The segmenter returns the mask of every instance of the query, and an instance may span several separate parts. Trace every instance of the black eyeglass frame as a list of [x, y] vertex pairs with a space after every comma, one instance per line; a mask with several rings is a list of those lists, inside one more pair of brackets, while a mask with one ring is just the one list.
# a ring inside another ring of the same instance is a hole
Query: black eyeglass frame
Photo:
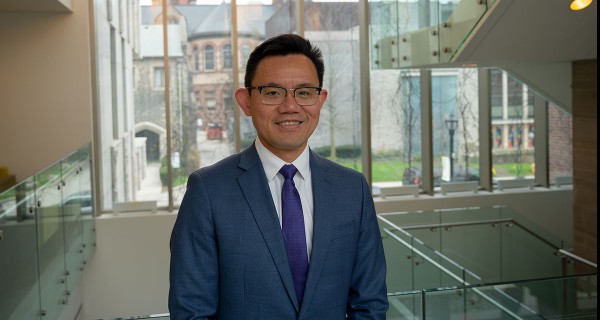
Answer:
[[[288, 91], [292, 91], [294, 99], [298, 105], [303, 106], [308, 106], [313, 105], [318, 101], [318, 96], [317, 98], [314, 103], [308, 104], [301, 104], [298, 100], [296, 96], [296, 90], [303, 89], [316, 89], [317, 91], [317, 96], [321, 95], [320, 94], [323, 89], [322, 87], [314, 87], [310, 86], [294, 88], [285, 88], [280, 86], [270, 85], [264, 85], [262, 86], [255, 86], [247, 87], [245, 88], [249, 90], [256, 89], [258, 90], [260, 95], [261, 95], [261, 101], [266, 104], [269, 105], [278, 105], [282, 103], [286, 99]], [[282, 101], [278, 103], [269, 103], [265, 102], [262, 96], [262, 89], [266, 88], [266, 87], [283, 89], [286, 93], [286, 96], [283, 97]]]

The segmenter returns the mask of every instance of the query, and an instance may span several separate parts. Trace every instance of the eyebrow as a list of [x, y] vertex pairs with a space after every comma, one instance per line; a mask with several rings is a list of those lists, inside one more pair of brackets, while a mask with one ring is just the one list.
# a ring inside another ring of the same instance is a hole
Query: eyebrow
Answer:
[[[296, 88], [310, 87], [314, 87], [318, 88], [319, 86], [312, 83], [311, 83], [305, 82], [307, 83], [301, 83], [296, 86]], [[271, 82], [261, 85], [259, 85], [260, 87], [269, 86], [277, 87], [286, 88], [286, 87], [280, 84]]]

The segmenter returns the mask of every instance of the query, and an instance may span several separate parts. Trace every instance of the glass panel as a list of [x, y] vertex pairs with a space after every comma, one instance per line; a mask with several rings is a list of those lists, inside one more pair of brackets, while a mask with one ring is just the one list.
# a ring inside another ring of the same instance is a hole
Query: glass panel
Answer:
[[[152, 84], [157, 81], [164, 83], [165, 72], [164, 59], [163, 30], [162, 21], [164, 20], [161, 2], [153, 2], [153, 5], [142, 5], [140, 12], [141, 16], [139, 30], [139, 55], [134, 53], [132, 61], [122, 61], [122, 63], [131, 63], [135, 70], [135, 85], [132, 89], [134, 97], [134, 104], [129, 112], [133, 113], [133, 139], [134, 152], [129, 154], [129, 159], [124, 159], [124, 147], [120, 144], [112, 147], [113, 180], [122, 178], [113, 175], [121, 169], [120, 159], [133, 162], [135, 174], [134, 179], [136, 188], [135, 198], [124, 198], [125, 189], [119, 187], [120, 181], [112, 188], [117, 188], [114, 202], [131, 201], [143, 201], [156, 200], [158, 206], [168, 206], [167, 181], [167, 136], [165, 100], [165, 92], [163, 87], [157, 87]], [[185, 39], [181, 39], [181, 32], [175, 20], [170, 17], [167, 29], [169, 40], [169, 74], [171, 106], [172, 113], [171, 118], [173, 122], [180, 123], [182, 114], [190, 99], [189, 95], [183, 93], [183, 88], [187, 88], [187, 76], [182, 76], [188, 65], [183, 63], [184, 55], [181, 45]], [[180, 141], [181, 131], [179, 127], [173, 126], [173, 139]], [[179, 150], [180, 144], [173, 144], [173, 158]], [[97, 30], [97, 42], [102, 40], [98, 38], [103, 30]], [[131, 46], [127, 45], [122, 50], [132, 51]], [[106, 43], [107, 47], [117, 45], [113, 43]], [[156, 74], [155, 70], [161, 70], [161, 74]], [[119, 114], [113, 114], [112, 117], [119, 117]], [[190, 55], [194, 48], [190, 46]], [[174, 172], [173, 179], [177, 180]], [[194, 122], [192, 117], [189, 122]]]
[[62, 196], [61, 163], [57, 163], [35, 176], [36, 194], [35, 192], [37, 208], [36, 212], [38, 228], [37, 233], [37, 242], [39, 261], [39, 277], [41, 293], [41, 305], [49, 319], [58, 318], [61, 310], [62, 304], [66, 303], [66, 276], [65, 255], [64, 234], [62, 206]]
[[[178, 204], [183, 197], [188, 175], [199, 168], [198, 135], [198, 105], [191, 102], [192, 93], [189, 78], [190, 70], [187, 58], [181, 49], [177, 51], [181, 54], [170, 53], [170, 61], [174, 61], [171, 67], [173, 83], [170, 98], [172, 134], [172, 146], [173, 150], [171, 162], [172, 167], [173, 193], [174, 202]], [[161, 163], [161, 183], [166, 186], [166, 167], [164, 163]], [[207, 52], [204, 50], [205, 58]]]
[[372, 169], [372, 177], [374, 184], [379, 187], [401, 185], [420, 185], [421, 176], [421, 137], [420, 74], [418, 70], [372, 70], [371, 75], [371, 91]]
[[[492, 117], [492, 136], [494, 140], [492, 155], [493, 168], [492, 173], [495, 180], [522, 178], [534, 178], [535, 165], [533, 140], [535, 136], [535, 125], [533, 117], [534, 111], [533, 91], [504, 71], [495, 70], [492, 74], [492, 111], [500, 110], [496, 103], [501, 103], [502, 117]], [[493, 97], [503, 97], [498, 99]]]
[[386, 320], [422, 319], [423, 319], [422, 310], [422, 295], [419, 293], [407, 293], [405, 294], [400, 294], [388, 295], [389, 309], [386, 315]]
[[359, 55], [358, 18], [358, 2], [305, 2], [305, 37], [322, 50], [325, 67], [325, 72], [323, 80], [323, 87], [328, 90], [328, 96], [321, 110], [319, 125], [311, 137], [309, 143], [313, 151], [345, 166], [361, 171], [362, 167], [361, 159], [360, 102]]
[[[387, 217], [380, 217], [380, 225], [382, 234], [384, 238], [388, 237], [385, 242], [389, 241], [393, 244], [394, 240], [406, 248], [399, 248], [396, 244], [394, 249], [391, 248], [395, 245], [389, 245], [389, 250], [395, 250], [391, 254], [394, 258], [394, 262], [399, 264], [404, 265], [404, 270], [412, 270], [411, 278], [404, 278], [404, 276], [395, 274], [387, 274], [391, 279], [396, 280], [400, 279], [399, 283], [402, 290], [397, 292], [458, 285], [464, 282], [466, 274], [465, 270], [458, 264], [444, 256], [437, 248], [438, 242], [432, 239], [438, 237], [437, 234], [432, 236], [427, 234], [429, 232], [434, 233], [436, 228], [411, 229], [410, 234], [403, 230], [399, 230], [398, 226], [386, 221]], [[415, 232], [422, 236], [429, 237], [428, 242], [412, 236]], [[432, 243], [431, 247], [428, 243]], [[391, 283], [395, 285], [398, 283]]]
[[470, 274], [469, 283], [495, 282], [501, 280], [500, 276], [501, 270], [502, 255], [499, 250], [501, 247], [501, 239], [500, 229], [497, 224], [491, 223], [478, 224], [451, 226], [440, 228], [440, 238], [441, 250], [444, 255], [455, 261], [475, 275]]
[[398, 0], [383, 0], [381, 1], [369, 1], [369, 6], [370, 22], [369, 29], [370, 33], [371, 69], [387, 69], [398, 68], [398, 39], [399, 25], [402, 21], [399, 20], [398, 13]]
[[406, 65], [417, 66], [435, 63], [439, 63], [439, 16], [438, 3], [433, 1], [419, 1], [417, 2], [407, 1], [398, 3], [399, 34], [398, 45], [398, 61], [400, 61], [400, 66]]
[[510, 281], [548, 277], [563, 275], [561, 257], [556, 254], [557, 250], [543, 241], [535, 237], [535, 235], [522, 228], [518, 225], [511, 223], [506, 223], [502, 225], [502, 233], [501, 237], [502, 241], [501, 281]]
[[531, 231], [529, 232], [536, 235], [540, 238], [543, 239], [547, 242], [549, 246], [552, 246], [556, 248], [571, 248], [573, 245], [550, 232], [543, 228], [535, 222], [518, 213], [513, 209], [509, 207], [503, 206], [500, 207], [501, 211], [501, 217], [504, 219], [511, 219], [516, 222], [521, 228]]
[[429, 225], [433, 224], [437, 225], [440, 221], [439, 211], [420, 211], [416, 212], [410, 212], [386, 214], [381, 215], [386, 219], [390, 221], [395, 225], [401, 228], [405, 228], [413, 226]]
[[439, 6], [441, 27], [440, 30], [440, 43], [441, 61], [445, 62], [450, 61], [458, 51], [479, 21], [487, 9], [485, 1], [451, 0], [444, 3], [440, 2]]
[[[554, 183], [557, 177], [572, 177], [573, 173], [573, 162], [572, 127], [573, 123], [571, 115], [552, 103], [548, 103], [548, 116], [549, 136], [548, 140], [549, 156], [549, 177], [551, 182]], [[529, 143], [533, 146], [535, 134], [535, 128], [530, 126], [528, 135], [530, 136]]]
[[40, 319], [40, 299], [39, 294], [37, 250], [35, 217], [34, 213], [35, 207], [34, 178], [29, 178], [8, 190], [0, 194], [0, 258], [0, 284], [0, 319]]
[[466, 303], [465, 289], [448, 289], [446, 290], [426, 292], [425, 305], [425, 310], [424, 319], [470, 319], [465, 309]]
[[596, 298], [597, 290], [597, 275], [572, 278], [557, 278], [544, 280], [509, 283], [488, 286], [472, 287], [461, 289], [445, 289], [425, 292], [426, 317], [433, 319], [537, 319], [595, 319], [597, 314]]
[[432, 81], [433, 146], [434, 162], [434, 185], [439, 186], [442, 181], [448, 182], [453, 181], [479, 181], [479, 166], [478, 103], [477, 69], [469, 68], [461, 69], [444, 69], [444, 71], [434, 71]]
[[81, 245], [82, 251], [82, 263], [81, 268], [83, 269], [88, 261], [89, 261], [95, 250], [96, 241], [95, 230], [95, 218], [94, 201], [92, 191], [92, 179], [90, 153], [86, 153], [84, 160], [80, 162], [81, 167], [80, 174], [81, 192], [83, 195], [90, 194], [89, 203], [86, 200], [81, 207], [81, 217], [82, 241]]
[[62, 189], [63, 195], [62, 206], [63, 204], [65, 238], [66, 262], [67, 288], [71, 293], [80, 278], [83, 265], [83, 257], [82, 252], [83, 240], [82, 215], [87, 213], [88, 215], [92, 214], [92, 196], [90, 190], [90, 179], [84, 175], [89, 175], [89, 157], [87, 148], [84, 147], [62, 161], [62, 172], [64, 184]]
[[386, 260], [387, 270], [386, 283], [388, 292], [403, 292], [413, 290], [413, 266], [411, 262], [412, 254], [409, 248], [396, 239], [392, 234], [396, 235], [399, 234], [392, 226], [380, 220], [379, 224]]
[[81, 275], [81, 269], [82, 259], [80, 251], [82, 238], [81, 219], [81, 199], [76, 200], [76, 198], [81, 197], [80, 186], [78, 179], [78, 168], [74, 167], [66, 169], [63, 178], [65, 182], [63, 190], [64, 197], [62, 203], [62, 209], [64, 217], [64, 238], [66, 271], [67, 281], [67, 289], [72, 292]]

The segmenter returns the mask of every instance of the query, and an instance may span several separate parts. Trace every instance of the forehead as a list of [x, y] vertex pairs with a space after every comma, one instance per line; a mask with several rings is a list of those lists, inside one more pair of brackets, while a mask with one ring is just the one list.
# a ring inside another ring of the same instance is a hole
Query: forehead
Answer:
[[316, 68], [311, 60], [307, 56], [299, 54], [292, 54], [294, 55], [278, 56], [267, 56], [260, 61], [257, 67], [254, 79], [255, 84], [265, 84], [269, 83], [276, 84], [301, 84], [307, 84], [318, 85], [318, 78]]

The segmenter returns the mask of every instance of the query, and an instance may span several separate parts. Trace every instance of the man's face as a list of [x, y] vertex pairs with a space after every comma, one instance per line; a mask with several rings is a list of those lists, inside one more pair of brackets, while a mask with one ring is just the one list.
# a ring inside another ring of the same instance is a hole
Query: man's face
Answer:
[[[261, 99], [261, 95], [257, 89], [253, 89], [250, 96], [247, 89], [237, 89], [236, 98], [240, 106], [246, 115], [251, 116], [259, 138], [265, 147], [286, 162], [290, 162], [296, 159], [306, 146], [309, 138], [316, 128], [319, 118], [321, 108], [327, 96], [327, 92], [323, 89], [317, 100], [313, 105], [301, 106], [295, 100], [292, 91], [288, 91], [285, 99], [280, 105], [267, 105]], [[284, 56], [271, 56], [264, 58], [258, 65], [252, 83], [252, 87], [269, 85], [292, 89], [303, 87], [318, 87], [319, 83], [316, 70], [311, 60], [303, 55], [296, 54]]]

